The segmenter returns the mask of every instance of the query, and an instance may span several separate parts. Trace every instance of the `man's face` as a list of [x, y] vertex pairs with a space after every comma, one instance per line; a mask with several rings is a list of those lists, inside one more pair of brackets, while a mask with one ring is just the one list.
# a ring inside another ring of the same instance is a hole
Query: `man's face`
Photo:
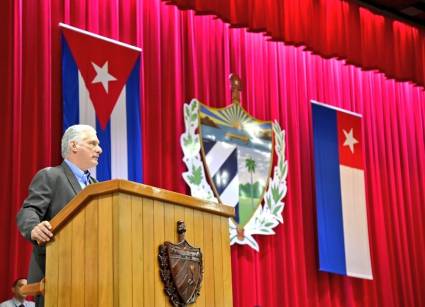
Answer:
[[25, 279], [21, 279], [16, 283], [15, 287], [12, 288], [12, 292], [14, 293], [15, 298], [17, 298], [18, 300], [22, 300], [27, 296], [22, 293], [22, 286], [27, 285], [27, 280]]
[[74, 154], [74, 163], [81, 169], [85, 171], [86, 170], [97, 165], [99, 156], [102, 152], [97, 136], [92, 132], [84, 132], [82, 140], [80, 142], [76, 142], [72, 145], [72, 149]]

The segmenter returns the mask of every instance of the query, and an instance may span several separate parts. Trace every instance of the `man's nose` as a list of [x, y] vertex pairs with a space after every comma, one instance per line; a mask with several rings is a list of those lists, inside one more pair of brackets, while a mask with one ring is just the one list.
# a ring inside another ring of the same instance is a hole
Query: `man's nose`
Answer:
[[102, 149], [98, 144], [97, 148], [97, 152], [100, 154], [104, 151]]

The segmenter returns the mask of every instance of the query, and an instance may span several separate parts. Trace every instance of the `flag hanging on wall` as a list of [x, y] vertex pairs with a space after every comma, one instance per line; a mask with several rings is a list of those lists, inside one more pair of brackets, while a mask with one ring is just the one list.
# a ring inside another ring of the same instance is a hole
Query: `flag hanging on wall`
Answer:
[[318, 230], [319, 256], [320, 270], [350, 276], [368, 279], [373, 279], [371, 265], [369, 246], [363, 161], [362, 150], [361, 115], [350, 112], [327, 105], [312, 101], [313, 138], [314, 152], [317, 220]]
[[100, 181], [119, 178], [142, 182], [142, 145], [140, 92], [139, 87], [140, 57], [141, 49], [136, 47], [61, 23], [62, 35], [62, 75], [63, 109], [63, 130], [74, 124], [87, 124], [95, 127], [103, 152], [99, 159], [99, 166], [90, 172]]

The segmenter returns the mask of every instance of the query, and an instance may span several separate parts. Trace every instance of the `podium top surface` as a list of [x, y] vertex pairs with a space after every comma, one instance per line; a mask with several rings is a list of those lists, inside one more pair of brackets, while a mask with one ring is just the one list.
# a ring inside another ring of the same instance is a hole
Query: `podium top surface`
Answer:
[[84, 207], [87, 202], [93, 198], [101, 195], [117, 193], [131, 194], [162, 201], [211, 213], [227, 217], [234, 217], [234, 208], [232, 207], [221, 204], [196, 198], [183, 194], [125, 180], [117, 179], [93, 184], [88, 186], [75, 197], [50, 221], [53, 232], [62, 226], [83, 207]]

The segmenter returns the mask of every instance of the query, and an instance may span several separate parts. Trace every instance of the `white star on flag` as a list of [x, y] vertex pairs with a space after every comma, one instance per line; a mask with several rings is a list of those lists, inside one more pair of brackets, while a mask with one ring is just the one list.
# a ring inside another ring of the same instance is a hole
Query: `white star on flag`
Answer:
[[353, 129], [349, 129], [351, 130], [348, 132], [343, 129], [343, 132], [346, 138], [344, 143], [343, 146], [347, 146], [349, 147], [351, 152], [354, 153], [354, 145], [358, 143], [359, 143], [358, 140], [355, 139], [353, 135]]
[[101, 82], [103, 86], [107, 94], [108, 92], [108, 85], [110, 81], [113, 81], [118, 80], [115, 77], [108, 73], [108, 61], [106, 61], [102, 67], [100, 67], [94, 63], [92, 61], [92, 64], [97, 74], [93, 81], [92, 80], [92, 84]]

